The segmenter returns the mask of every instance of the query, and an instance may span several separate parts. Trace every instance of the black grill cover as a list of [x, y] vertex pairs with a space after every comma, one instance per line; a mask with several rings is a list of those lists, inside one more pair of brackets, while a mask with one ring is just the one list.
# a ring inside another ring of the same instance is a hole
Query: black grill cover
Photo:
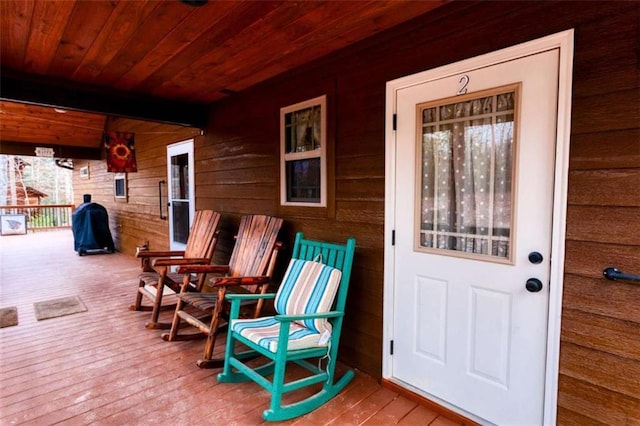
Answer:
[[102, 205], [91, 202], [87, 202], [80, 205], [72, 215], [72, 227], [74, 238], [74, 248], [80, 256], [91, 250], [101, 250], [111, 252], [115, 251], [113, 240], [110, 232], [108, 215], [106, 210]]

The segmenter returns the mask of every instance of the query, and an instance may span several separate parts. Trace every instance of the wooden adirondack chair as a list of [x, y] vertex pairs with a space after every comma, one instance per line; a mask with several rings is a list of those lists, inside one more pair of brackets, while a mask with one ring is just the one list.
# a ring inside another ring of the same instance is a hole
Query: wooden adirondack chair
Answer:
[[[194, 264], [203, 265], [210, 264], [217, 241], [217, 228], [220, 218], [220, 213], [209, 210], [202, 210], [196, 212], [190, 231], [185, 251], [156, 251], [140, 250], [135, 256], [141, 259], [142, 272], [139, 277], [139, 284], [135, 302], [129, 310], [144, 311], [152, 311], [151, 321], [146, 324], [146, 328], [157, 329], [169, 329], [172, 323], [160, 323], [158, 320], [161, 309], [171, 308], [175, 306], [177, 302], [176, 294], [180, 290], [183, 279], [183, 274], [170, 272], [171, 266], [189, 265]], [[189, 277], [187, 289], [200, 292], [206, 278], [206, 272]], [[150, 300], [152, 305], [142, 305], [143, 298]]]
[[[162, 335], [163, 339], [168, 341], [185, 340], [207, 337], [203, 358], [197, 361], [197, 365], [202, 368], [222, 367], [223, 363], [222, 359], [213, 359], [213, 352], [216, 336], [222, 329], [224, 317], [228, 317], [228, 305], [225, 301], [226, 293], [262, 294], [266, 292], [274, 269], [281, 243], [277, 242], [277, 237], [283, 222], [281, 218], [259, 215], [242, 217], [229, 265], [214, 265], [200, 266], [192, 265], [179, 268], [178, 272], [186, 274], [179, 294], [173, 321], [170, 332]], [[197, 293], [187, 291], [189, 285], [188, 276], [193, 273], [197, 274], [208, 273], [218, 273], [224, 276], [211, 278], [208, 284], [214, 291]], [[183, 321], [199, 330], [198, 332], [179, 334]], [[264, 301], [258, 300], [253, 309], [253, 316], [258, 317]], [[185, 311], [186, 306], [193, 308], [190, 312]]]
[[[279, 421], [293, 418], [312, 411], [331, 399], [347, 385], [355, 374], [349, 369], [338, 381], [334, 381], [334, 374], [356, 241], [349, 237], [345, 245], [306, 240], [301, 233], [297, 233], [291, 261], [277, 293], [257, 296], [245, 295], [226, 295], [231, 302], [230, 319], [223, 371], [217, 376], [218, 382], [237, 382], [253, 380], [271, 393], [270, 408], [263, 412], [263, 419], [270, 421]], [[254, 319], [239, 319], [238, 315], [241, 303], [251, 297], [272, 298], [278, 315]], [[293, 391], [322, 382], [322, 388], [313, 395], [294, 403], [282, 406], [282, 398], [284, 393]], [[291, 361], [312, 373], [306, 377], [285, 383], [285, 369]], [[240, 360], [257, 355], [265, 356], [269, 362], [253, 368]], [[236, 354], [236, 342], [240, 342], [251, 349]], [[326, 360], [326, 367], [310, 362], [309, 358]], [[273, 375], [272, 380], [267, 379], [268, 375]]]

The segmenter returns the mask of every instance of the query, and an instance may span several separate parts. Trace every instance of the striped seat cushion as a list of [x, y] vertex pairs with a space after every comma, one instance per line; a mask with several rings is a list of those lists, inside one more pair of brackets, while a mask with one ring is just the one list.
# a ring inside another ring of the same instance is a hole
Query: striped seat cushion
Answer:
[[[274, 305], [276, 312], [283, 315], [295, 315], [327, 312], [331, 309], [342, 274], [340, 270], [317, 262], [297, 259], [292, 259], [289, 265], [276, 295]], [[294, 321], [291, 325], [289, 336], [288, 349], [293, 350], [327, 345], [328, 338], [331, 334], [331, 325], [327, 319], [309, 319], [302, 321]], [[259, 345], [275, 353], [278, 343], [279, 323], [272, 317], [232, 321], [232, 330]]]
[[218, 297], [218, 293], [179, 293], [177, 296], [184, 302], [189, 305], [193, 306], [202, 311], [213, 312], [217, 304]]
[[[178, 293], [177, 297], [185, 303], [205, 312], [213, 313], [218, 301], [218, 295], [217, 291], [213, 292], [206, 292], [194, 292]], [[230, 287], [226, 289], [227, 294], [247, 294], [250, 292], [243, 287], [238, 286], [236, 287]], [[241, 303], [241, 306], [251, 304], [255, 304], [255, 301], [250, 300]]]
[[[274, 353], [277, 351], [278, 344], [279, 328], [280, 323], [273, 317], [265, 317], [256, 319], [240, 319], [232, 320], [231, 329], [235, 332]], [[292, 350], [302, 349], [314, 347], [327, 346], [327, 339], [323, 339], [323, 343], [319, 343], [322, 335], [311, 330], [295, 322], [291, 323], [287, 349]]]

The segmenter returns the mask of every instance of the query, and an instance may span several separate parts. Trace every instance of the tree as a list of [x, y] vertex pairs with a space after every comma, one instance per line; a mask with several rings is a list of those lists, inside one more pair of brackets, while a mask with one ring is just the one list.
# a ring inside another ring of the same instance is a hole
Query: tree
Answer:
[[[7, 205], [16, 205], [20, 194], [25, 194], [28, 198], [27, 186], [49, 195], [42, 200], [42, 204], [69, 204], [73, 202], [73, 195], [72, 170], [58, 167], [53, 158], [25, 157], [9, 155], [0, 155], [0, 204]], [[27, 204], [28, 199], [24, 199]]]

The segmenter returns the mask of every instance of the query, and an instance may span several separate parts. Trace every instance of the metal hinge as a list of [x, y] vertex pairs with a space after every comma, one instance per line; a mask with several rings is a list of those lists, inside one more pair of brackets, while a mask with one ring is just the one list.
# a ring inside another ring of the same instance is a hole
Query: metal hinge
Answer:
[[393, 130], [396, 131], [397, 129], [397, 114], [393, 114]]
[[390, 355], [393, 355], [394, 353], [394, 342], [392, 339], [390, 342]]

